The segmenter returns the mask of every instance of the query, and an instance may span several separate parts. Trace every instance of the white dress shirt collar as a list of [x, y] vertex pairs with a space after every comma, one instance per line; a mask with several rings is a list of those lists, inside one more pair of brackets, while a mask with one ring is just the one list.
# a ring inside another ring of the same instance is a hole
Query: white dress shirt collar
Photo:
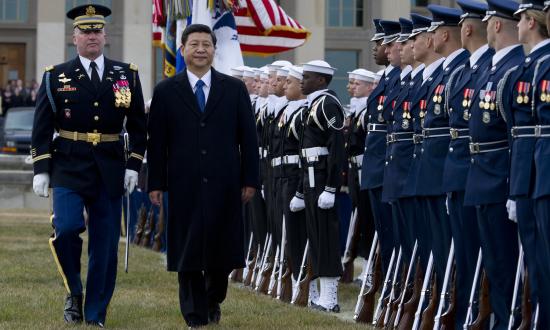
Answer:
[[204, 74], [202, 78], [200, 78], [190, 71], [187, 69], [186, 71], [190, 85], [193, 91], [194, 94], [196, 90], [196, 83], [197, 83], [199, 79], [203, 81], [204, 83], [203, 90], [205, 94], [205, 99], [208, 100], [209, 93], [211, 86], [211, 70], [209, 70]]
[[400, 79], [403, 80], [411, 71], [412, 73], [412, 67], [409, 65], [408, 65], [403, 69], [402, 70], [400, 74]]
[[[101, 80], [103, 76], [104, 66], [104, 56], [102, 53], [99, 57], [94, 60], [97, 66], [97, 70], [99, 75], [100, 80]], [[92, 61], [89, 59], [79, 55], [79, 58], [81, 63], [89, 77], [91, 80], [91, 69], [90, 65]]]
[[415, 68], [414, 69], [411, 73], [411, 79], [414, 79], [417, 74], [422, 70], [425, 68], [425, 64], [423, 63], [422, 63]]
[[546, 39], [538, 43], [532, 48], [529, 54], [531, 54], [538, 49], [539, 49], [544, 46], [550, 43], [550, 39]]
[[488, 49], [488, 44], [485, 44], [476, 50], [472, 53], [469, 60], [470, 64], [470, 67], [474, 67], [481, 57]]
[[508, 53], [517, 47], [521, 47], [521, 45], [517, 44], [515, 44], [501, 49], [495, 53], [492, 59], [492, 66], [496, 66], [501, 59], [505, 57]]
[[445, 60], [445, 59], [446, 58], [442, 57], [430, 64], [424, 69], [423, 74], [423, 85], [428, 79], [428, 78], [432, 76], [432, 75], [435, 71]]
[[446, 69], [451, 62], [464, 51], [467, 51], [463, 48], [459, 48], [446, 57], [445, 61], [443, 63], [443, 69]]
[[385, 68], [384, 73], [386, 77], [389, 75], [389, 74], [394, 68], [395, 67], [390, 64]]

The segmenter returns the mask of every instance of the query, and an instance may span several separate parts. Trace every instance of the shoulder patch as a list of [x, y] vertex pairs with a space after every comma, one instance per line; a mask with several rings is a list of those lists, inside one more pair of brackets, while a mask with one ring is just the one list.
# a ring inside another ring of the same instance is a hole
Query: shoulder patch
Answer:
[[130, 63], [129, 66], [130, 69], [134, 71], [138, 71], [138, 66], [136, 64], [132, 63]]
[[44, 68], [46, 69], [43, 69], [47, 72], [52, 71], [54, 69], [54, 65], [50, 65]]

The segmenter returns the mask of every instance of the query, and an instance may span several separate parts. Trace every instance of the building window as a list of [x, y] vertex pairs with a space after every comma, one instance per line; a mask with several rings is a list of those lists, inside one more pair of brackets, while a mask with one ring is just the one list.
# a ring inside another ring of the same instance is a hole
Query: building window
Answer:
[[[66, 12], [73, 8], [81, 5], [90, 4], [96, 4], [105, 6], [111, 9], [112, 9], [112, 0], [66, 0]], [[110, 16], [106, 18], [106, 22], [111, 22], [111, 16]]]
[[327, 25], [331, 27], [363, 27], [364, 0], [326, 0], [326, 17]]
[[0, 22], [5, 23], [24, 23], [28, 21], [29, 1], [27, 0], [0, 0]]
[[348, 72], [352, 71], [358, 68], [359, 51], [353, 50], [325, 50], [325, 60], [332, 66], [337, 68], [329, 88], [335, 91], [343, 104], [348, 104], [350, 96], [347, 91], [346, 86], [348, 82]]

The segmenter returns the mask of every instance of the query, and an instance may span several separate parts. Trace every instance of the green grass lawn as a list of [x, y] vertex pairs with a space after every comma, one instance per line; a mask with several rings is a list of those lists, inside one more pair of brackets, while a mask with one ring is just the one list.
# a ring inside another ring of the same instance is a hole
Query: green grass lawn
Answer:
[[[77, 329], [86, 327], [66, 326], [63, 321], [62, 312], [66, 292], [53, 260], [48, 243], [51, 228], [48, 213], [22, 210], [2, 210], [0, 214], [0, 329]], [[177, 277], [175, 273], [167, 273], [162, 255], [142, 248], [132, 246], [129, 275], [123, 272], [123, 261], [124, 245], [121, 241], [119, 252], [119, 270], [116, 290], [109, 309], [106, 325], [109, 329], [185, 329], [186, 327], [179, 311]], [[265, 296], [261, 296], [232, 283], [222, 308], [222, 319], [220, 325], [207, 327], [214, 329], [364, 329], [366, 326], [353, 323], [352, 315], [359, 288], [351, 285], [340, 285], [340, 301], [343, 313], [330, 315], [281, 303]], [[83, 262], [83, 274], [86, 274], [86, 262]], [[87, 261], [85, 248], [82, 261]]]

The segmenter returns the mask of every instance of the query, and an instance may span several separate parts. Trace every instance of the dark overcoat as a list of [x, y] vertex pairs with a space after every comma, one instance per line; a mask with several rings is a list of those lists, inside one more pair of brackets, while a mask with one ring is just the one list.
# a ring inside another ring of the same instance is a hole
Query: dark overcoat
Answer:
[[149, 191], [158, 190], [169, 191], [169, 207], [167, 227], [167, 267], [170, 271], [227, 270], [244, 267], [244, 232], [241, 199], [241, 188], [245, 186], [259, 188], [258, 162], [258, 146], [254, 118], [249, 96], [242, 82], [212, 69], [212, 79], [205, 109], [201, 112], [185, 71], [161, 82], [155, 88], [150, 111], [148, 127], [149, 139], [148, 143]]

